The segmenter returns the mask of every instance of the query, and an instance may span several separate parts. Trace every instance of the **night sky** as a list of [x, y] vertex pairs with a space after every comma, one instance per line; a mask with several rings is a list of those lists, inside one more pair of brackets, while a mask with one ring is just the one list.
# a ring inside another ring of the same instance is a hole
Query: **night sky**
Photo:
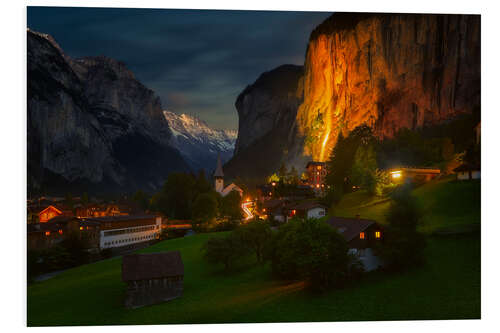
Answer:
[[176, 112], [196, 115], [215, 128], [238, 129], [238, 118], [234, 103], [238, 94], [249, 84], [253, 83], [261, 73], [283, 64], [303, 64], [309, 33], [331, 13], [308, 12], [232, 11], [99, 8], [27, 7], [27, 25], [31, 29], [52, 35], [68, 55], [75, 57], [103, 55], [123, 61], [141, 82], [156, 92], [161, 97], [163, 108]]

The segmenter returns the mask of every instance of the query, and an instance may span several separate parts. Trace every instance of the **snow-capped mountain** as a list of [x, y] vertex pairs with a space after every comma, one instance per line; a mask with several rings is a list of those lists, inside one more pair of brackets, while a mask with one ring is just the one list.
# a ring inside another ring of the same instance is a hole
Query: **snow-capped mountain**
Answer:
[[234, 130], [228, 130], [214, 129], [210, 127], [203, 121], [196, 117], [184, 114], [177, 114], [173, 112], [165, 110], [163, 113], [173, 135], [171, 137], [171, 144], [179, 150], [184, 158], [194, 170], [204, 169], [209, 174], [215, 167], [218, 153], [220, 153], [223, 163], [232, 157], [238, 132]]

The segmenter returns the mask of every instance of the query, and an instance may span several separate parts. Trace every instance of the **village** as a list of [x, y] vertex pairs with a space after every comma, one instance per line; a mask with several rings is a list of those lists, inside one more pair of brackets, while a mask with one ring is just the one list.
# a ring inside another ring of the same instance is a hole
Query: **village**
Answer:
[[[28, 201], [28, 253], [61, 252], [61, 243], [80, 248], [76, 251], [70, 252], [68, 256], [85, 256], [85, 260], [66, 258], [66, 263], [59, 266], [49, 263], [51, 257], [37, 256], [37, 274], [47, 273], [55, 267], [65, 269], [86, 263], [123, 255], [122, 280], [128, 284], [125, 305], [131, 309], [181, 297], [183, 292], [184, 265], [179, 251], [153, 254], [132, 254], [166, 239], [189, 236], [201, 232], [238, 230], [248, 224], [256, 223], [265, 224], [275, 230], [294, 221], [323, 221], [342, 236], [348, 247], [348, 253], [359, 260], [361, 271], [368, 272], [380, 269], [384, 263], [375, 250], [385, 238], [384, 225], [373, 219], [357, 214], [353, 217], [338, 216], [329, 212], [328, 202], [325, 198], [330, 188], [327, 179], [330, 171], [328, 162], [309, 161], [300, 176], [285, 177], [286, 170], [281, 170], [268, 178], [268, 183], [260, 185], [248, 194], [234, 182], [226, 186], [222, 163], [219, 157], [212, 176], [213, 190], [222, 198], [235, 197], [241, 216], [230, 228], [199, 229], [200, 223], [189, 219], [175, 219], [157, 211], [151, 211], [136, 198], [125, 198], [110, 202], [100, 201], [95, 198], [89, 199], [87, 194], [81, 197], [42, 197]], [[408, 184], [424, 184], [443, 177], [440, 169], [428, 167], [398, 167], [385, 170], [388, 187], [395, 188]], [[456, 181], [480, 179], [480, 168], [464, 163], [452, 171]], [[227, 218], [216, 219], [215, 226], [227, 223]], [[361, 188], [353, 184], [352, 193]]]

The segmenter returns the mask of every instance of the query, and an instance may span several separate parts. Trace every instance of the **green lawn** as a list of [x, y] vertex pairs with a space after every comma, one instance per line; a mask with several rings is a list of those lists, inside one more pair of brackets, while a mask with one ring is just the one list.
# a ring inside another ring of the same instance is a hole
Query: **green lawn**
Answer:
[[[195, 235], [190, 237], [164, 241], [142, 251], [148, 252], [180, 250], [185, 267], [184, 297], [166, 303], [130, 310], [122, 307], [126, 284], [121, 282], [121, 258], [116, 258], [72, 269], [44, 282], [36, 283], [28, 287], [28, 326], [53, 325], [80, 325], [261, 322], [311, 321], [395, 320], [480, 318], [480, 234], [478, 230], [460, 235], [437, 236], [432, 234], [435, 230], [463, 228], [480, 223], [480, 182], [466, 182], [462, 183], [445, 180], [430, 183], [415, 190], [415, 194], [426, 214], [422, 229], [428, 233], [427, 261], [425, 266], [405, 273], [393, 274], [378, 272], [367, 274], [363, 279], [346, 288], [319, 295], [303, 291], [303, 284], [299, 282], [284, 283], [273, 279], [268, 266], [258, 266], [252, 261], [240, 264], [234, 272], [227, 273], [206, 263], [202, 258], [201, 247], [209, 237], [221, 237], [224, 233]], [[362, 192], [347, 195], [336, 209], [336, 214], [350, 216], [360, 213], [364, 217], [382, 219], [387, 202], [377, 203], [385, 198], [373, 198]]]
[[[480, 180], [468, 181], [456, 181], [452, 178], [444, 178], [446, 179], [435, 180], [417, 188], [413, 192], [423, 212], [423, 218], [420, 230], [428, 234], [441, 231], [458, 231], [463, 230], [478, 229], [480, 224]], [[385, 198], [378, 198], [370, 196], [364, 191], [359, 191], [344, 196], [337, 206], [332, 207], [331, 213], [336, 216], [354, 217], [357, 213], [363, 218], [373, 219], [383, 224], [385, 223], [385, 214], [390, 202]]]
[[120, 280], [120, 269], [121, 259], [117, 258], [72, 269], [54, 278], [28, 287], [28, 322], [29, 326], [50, 325], [86, 325], [244, 322], [324, 321], [480, 318], [480, 244], [479, 235], [475, 233], [461, 236], [430, 237], [427, 252], [428, 261], [425, 267], [402, 274], [372, 273], [354, 285], [322, 295], [311, 294], [303, 290], [301, 282], [281, 283], [272, 279], [269, 268], [253, 265], [240, 267], [239, 272], [225, 273], [215, 270], [204, 262], [200, 255], [200, 247], [212, 233], [161, 242], [146, 251], [162, 251], [180, 249], [185, 266], [185, 291], [183, 297], [167, 303], [131, 310], [124, 309], [122, 305], [125, 285]]

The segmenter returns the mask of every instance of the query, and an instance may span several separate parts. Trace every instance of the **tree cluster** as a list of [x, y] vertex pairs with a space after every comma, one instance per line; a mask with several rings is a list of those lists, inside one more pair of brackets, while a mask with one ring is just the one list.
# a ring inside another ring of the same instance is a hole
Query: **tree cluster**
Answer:
[[388, 225], [385, 229], [384, 234], [384, 241], [377, 251], [380, 256], [383, 260], [387, 269], [394, 270], [400, 270], [417, 266], [423, 263], [424, 257], [425, 239], [423, 235], [417, 231], [422, 216], [416, 201], [411, 194], [411, 185], [407, 184], [396, 189], [391, 196], [392, 200], [387, 213], [387, 219]]
[[255, 255], [257, 262], [263, 262], [264, 254], [271, 238], [271, 230], [268, 224], [263, 221], [258, 219], [254, 219], [246, 224], [238, 227], [233, 231], [224, 237], [212, 237], [205, 243], [203, 248], [205, 253], [206, 260], [217, 265], [222, 264], [226, 270], [233, 268], [236, 263], [245, 257], [253, 253]]
[[272, 270], [278, 277], [288, 280], [305, 280], [311, 289], [324, 290], [341, 286], [353, 277], [358, 275], [362, 269], [355, 257], [349, 255], [346, 241], [337, 231], [325, 222], [314, 219], [307, 220], [295, 219], [278, 229], [272, 240], [272, 245], [268, 255], [271, 262]]
[[223, 197], [213, 189], [211, 185], [208, 181], [203, 170], [196, 175], [189, 173], [171, 173], [160, 191], [154, 194], [150, 200], [149, 209], [154, 211], [158, 211], [164, 214], [170, 219], [192, 220], [195, 225], [199, 225], [212, 222], [219, 218], [230, 220], [239, 220], [242, 218], [241, 203], [241, 199], [238, 193], [232, 192]]
[[362, 268], [359, 262], [355, 257], [348, 254], [348, 247], [344, 238], [334, 229], [324, 222], [314, 219], [307, 220], [295, 219], [274, 232], [266, 222], [257, 219], [239, 227], [225, 237], [215, 237], [208, 240], [204, 247], [205, 257], [209, 262], [219, 265], [223, 265], [225, 269], [230, 269], [247, 257], [253, 254], [258, 263], [270, 262], [273, 273], [279, 278], [286, 280], [296, 280], [305, 281], [310, 289], [317, 290], [323, 290], [340, 286], [362, 273]]

